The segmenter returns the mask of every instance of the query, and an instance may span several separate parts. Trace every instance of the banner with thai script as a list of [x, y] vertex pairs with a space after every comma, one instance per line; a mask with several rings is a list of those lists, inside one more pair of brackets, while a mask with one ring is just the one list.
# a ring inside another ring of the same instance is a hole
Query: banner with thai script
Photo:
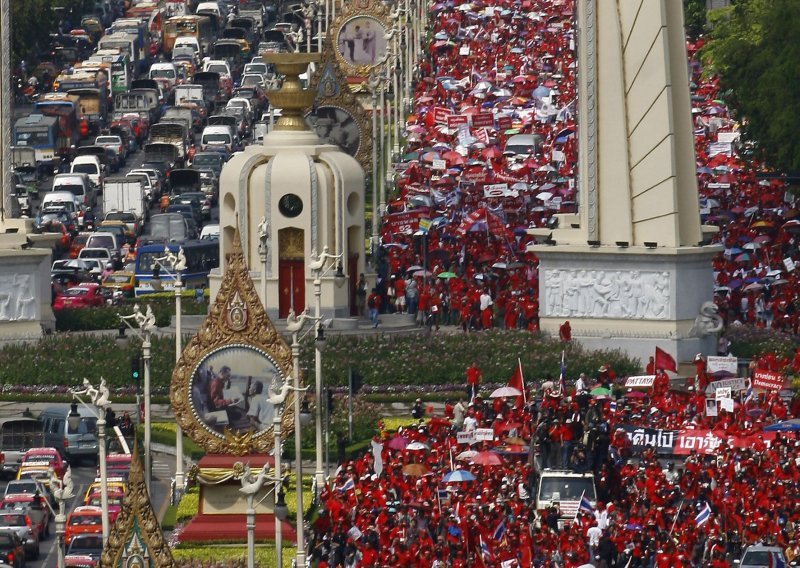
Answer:
[[490, 113], [479, 113], [471, 115], [471, 119], [472, 127], [476, 128], [479, 127], [494, 127], [494, 115]]
[[447, 117], [447, 124], [448, 128], [455, 128], [461, 125], [468, 125], [468, 115], [452, 115], [452, 114]]
[[423, 209], [391, 214], [384, 216], [383, 221], [382, 232], [390, 234], [412, 234], [419, 229], [419, 220], [423, 215], [427, 217], [429, 212], [428, 208]]
[[676, 455], [688, 455], [693, 452], [700, 454], [715, 454], [720, 446], [727, 446], [727, 440], [711, 430], [697, 429], [699, 430], [683, 430], [678, 432], [677, 439], [673, 453]]
[[433, 112], [435, 122], [439, 124], [447, 124], [448, 120], [448, 116], [451, 116], [451, 110], [445, 107], [434, 107]]
[[640, 427], [627, 424], [621, 424], [617, 426], [623, 429], [631, 444], [632, 451], [642, 451], [650, 447], [655, 448], [655, 451], [660, 454], [672, 454], [675, 441], [675, 431]]
[[475, 433], [474, 429], [469, 431], [457, 432], [457, 444], [468, 444], [470, 445], [476, 442]]
[[754, 387], [769, 390], [780, 390], [784, 387], [785, 380], [782, 374], [778, 372], [755, 370], [752, 383]]
[[738, 372], [738, 357], [708, 356], [706, 362], [706, 369], [708, 373], [715, 373], [721, 371], [725, 371], [735, 376]]
[[494, 441], [494, 432], [492, 428], [479, 428], [475, 430], [475, 437], [476, 441]]

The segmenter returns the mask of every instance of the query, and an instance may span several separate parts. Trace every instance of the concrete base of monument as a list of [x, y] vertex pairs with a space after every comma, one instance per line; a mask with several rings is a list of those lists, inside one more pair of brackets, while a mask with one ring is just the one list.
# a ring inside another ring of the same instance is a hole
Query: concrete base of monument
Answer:
[[693, 360], [696, 353], [713, 354], [715, 347], [714, 329], [719, 320], [713, 312], [701, 313], [713, 297], [713, 277], [710, 258], [720, 250], [717, 246], [670, 248], [559, 245], [530, 247], [539, 258], [540, 324], [542, 331], [558, 337], [560, 325], [569, 320], [573, 339], [592, 349], [620, 349], [645, 364], [658, 346], [672, 355], [678, 363]]
[[[214, 542], [247, 543], [246, 517], [247, 503], [245, 495], [240, 492], [241, 482], [231, 476], [238, 467], [236, 463], [249, 466], [253, 475], [258, 476], [265, 464], [272, 467], [274, 459], [269, 455], [254, 454], [245, 456], [211, 455], [204, 456], [198, 463], [198, 481], [200, 488], [200, 497], [198, 513], [183, 530], [180, 537], [181, 542]], [[276, 522], [279, 522], [274, 515], [274, 497], [272, 480], [268, 480], [254, 498], [256, 512], [255, 533], [257, 540], [274, 540]], [[284, 520], [281, 524], [283, 542], [293, 542], [296, 537], [295, 529]]]

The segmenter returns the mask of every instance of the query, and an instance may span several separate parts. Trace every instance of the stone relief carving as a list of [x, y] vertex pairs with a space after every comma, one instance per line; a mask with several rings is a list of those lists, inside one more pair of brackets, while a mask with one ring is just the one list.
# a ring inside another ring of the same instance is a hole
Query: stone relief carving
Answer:
[[544, 317], [553, 317], [614, 318], [619, 319], [666, 319], [670, 317], [671, 280], [669, 272], [644, 271], [547, 269], [544, 275]]
[[38, 309], [33, 276], [29, 274], [0, 275], [0, 321], [29, 321], [36, 320]]

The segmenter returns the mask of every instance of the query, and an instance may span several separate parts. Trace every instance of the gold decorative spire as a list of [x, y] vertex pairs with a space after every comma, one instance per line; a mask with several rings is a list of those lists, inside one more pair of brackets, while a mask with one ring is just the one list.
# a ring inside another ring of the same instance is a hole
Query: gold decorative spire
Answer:
[[281, 109], [281, 114], [275, 126], [275, 130], [292, 131], [310, 131], [303, 116], [304, 110], [313, 105], [316, 95], [316, 91], [309, 89], [303, 89], [299, 78], [301, 74], [306, 72], [310, 63], [318, 62], [320, 58], [319, 53], [268, 53], [263, 56], [266, 61], [273, 64], [277, 73], [285, 76], [281, 89], [268, 91], [268, 98], [272, 106]]
[[131, 462], [127, 491], [123, 499], [122, 507], [112, 527], [106, 544], [103, 549], [100, 560], [100, 566], [104, 568], [114, 568], [132, 566], [147, 568], [177, 568], [151, 504], [149, 495], [145, 483], [143, 468], [139, 456], [138, 445], [135, 441]]

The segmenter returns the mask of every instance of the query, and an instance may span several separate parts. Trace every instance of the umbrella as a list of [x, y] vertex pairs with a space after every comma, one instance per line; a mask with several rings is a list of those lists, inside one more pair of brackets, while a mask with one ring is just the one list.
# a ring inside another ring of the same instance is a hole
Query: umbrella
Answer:
[[510, 437], [505, 440], [506, 445], [525, 445], [526, 441], [519, 437]]
[[759, 291], [763, 289], [764, 287], [761, 283], [755, 282], [750, 284], [749, 284], [742, 289], [745, 291]]
[[647, 397], [647, 394], [643, 392], [639, 391], [629, 391], [631, 392], [626, 392], [624, 396], [627, 398], [637, 398], [639, 399]]
[[451, 272], [443, 272], [438, 275], [438, 278], [443, 279], [448, 279], [453, 278], [458, 276], [455, 273]]
[[590, 394], [594, 396], [604, 396], [602, 395], [608, 396], [612, 393], [609, 389], [602, 387], [597, 387], [590, 391]]
[[429, 450], [430, 448], [428, 445], [421, 442], [413, 442], [409, 444], [408, 444], [405, 449], [411, 451], [418, 451]]
[[387, 444], [387, 448], [398, 450], [403, 450], [408, 446], [409, 442], [405, 437], [399, 436], [394, 436]]
[[466, 470], [454, 470], [444, 475], [442, 479], [445, 483], [451, 483], [460, 482], [473, 481], [477, 478], [472, 473]]
[[456, 457], [456, 459], [462, 461], [466, 461], [471, 459], [478, 454], [478, 452], [474, 450], [466, 450], [466, 451], [459, 453]]
[[404, 466], [402, 470], [403, 474], [409, 476], [420, 477], [426, 475], [430, 472], [426, 466], [422, 464], [412, 463]]
[[500, 447], [494, 450], [501, 454], [511, 454], [515, 455], [524, 454], [528, 453], [530, 448], [526, 445], [509, 445], [504, 446]]
[[490, 466], [502, 465], [504, 462], [502, 458], [496, 453], [491, 451], [482, 451], [484, 452], [479, 452], [471, 458], [471, 463], [479, 465]]
[[765, 431], [776, 431], [780, 432], [791, 431], [795, 431], [800, 430], [800, 419], [796, 418], [795, 419], [785, 420], [784, 421], [769, 425], [764, 428]]
[[413, 273], [414, 278], [415, 277], [420, 277], [429, 276], [433, 273], [427, 270], [418, 270]]
[[490, 395], [490, 398], [497, 398], [512, 397], [521, 396], [523, 392], [513, 387], [508, 386], [504, 386], [494, 390]]
[[406, 269], [406, 272], [413, 272], [424, 269], [423, 268], [423, 267], [418, 265], [413, 265]]

